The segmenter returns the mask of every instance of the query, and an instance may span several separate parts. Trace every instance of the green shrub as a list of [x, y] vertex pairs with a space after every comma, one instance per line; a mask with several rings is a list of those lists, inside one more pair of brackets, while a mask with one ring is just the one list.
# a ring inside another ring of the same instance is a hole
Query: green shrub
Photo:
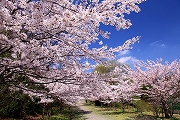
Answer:
[[36, 115], [42, 113], [39, 111], [42, 111], [40, 105], [37, 104], [37, 102], [41, 99], [38, 99], [34, 97], [34, 100], [33, 100], [27, 95], [22, 93], [24, 92], [20, 91], [10, 91], [8, 88], [8, 86], [3, 84], [4, 85], [0, 85], [0, 116], [2, 117], [6, 117], [6, 118], [10, 117], [11, 118], [15, 118], [20, 119], [18, 118], [23, 118], [28, 115]]
[[144, 111], [148, 111], [152, 109], [152, 107], [149, 103], [144, 101], [145, 100], [137, 100], [133, 101], [133, 103], [134, 106], [137, 110], [137, 112], [141, 112], [142, 113]]

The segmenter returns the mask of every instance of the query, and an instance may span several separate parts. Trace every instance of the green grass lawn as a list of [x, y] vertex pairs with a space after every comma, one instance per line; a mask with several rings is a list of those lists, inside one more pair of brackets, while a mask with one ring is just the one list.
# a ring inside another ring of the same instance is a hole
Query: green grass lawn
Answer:
[[84, 113], [77, 107], [73, 106], [72, 108], [71, 106], [71, 112], [72, 110], [71, 114], [67, 108], [65, 108], [58, 114], [52, 116], [48, 118], [47, 116], [46, 119], [47, 120], [70, 120], [70, 113], [73, 119], [74, 120], [85, 120], [84, 116], [83, 115]]
[[124, 113], [123, 114], [121, 110], [108, 108], [102, 107], [98, 107], [90, 105], [86, 106], [91, 110], [98, 114], [100, 114], [106, 117], [107, 118], [109, 118], [111, 120], [133, 120], [137, 115], [137, 113], [129, 111], [128, 111]]
[[174, 117], [170, 119], [157, 118], [157, 119], [153, 116], [153, 113], [149, 111], [150, 112], [142, 112], [142, 114], [138, 112], [135, 112], [137, 111], [133, 108], [125, 109], [125, 112], [121, 112], [123, 111], [120, 109], [101, 107], [93, 106], [95, 105], [86, 104], [88, 108], [96, 113], [104, 116], [110, 120], [155, 120], [153, 119], [159, 120], [180, 120], [180, 115], [178, 114], [174, 114]]
[[[124, 111], [123, 113], [121, 109], [114, 108], [100, 107], [95, 106], [91, 104], [84, 103], [89, 110], [92, 111], [97, 114], [101, 115], [105, 118], [108, 118], [110, 120], [180, 120], [180, 115], [178, 114], [174, 114], [174, 117], [170, 119], [155, 118], [153, 115], [153, 113], [149, 111], [150, 112], [142, 112], [142, 114], [139, 112], [135, 112], [138, 111], [134, 108], [130, 107], [127, 109], [125, 109], [125, 113]], [[70, 120], [69, 117], [69, 113], [68, 109], [63, 109], [63, 111], [59, 114], [50, 117], [45, 120]], [[84, 116], [84, 115], [83, 111], [79, 110], [79, 108], [77, 107], [72, 107], [72, 114], [73, 120], [86, 120]]]

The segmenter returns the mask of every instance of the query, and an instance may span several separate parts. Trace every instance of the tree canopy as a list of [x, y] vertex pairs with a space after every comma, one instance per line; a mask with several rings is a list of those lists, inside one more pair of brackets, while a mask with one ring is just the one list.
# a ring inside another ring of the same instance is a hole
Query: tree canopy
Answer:
[[[99, 42], [98, 37], [100, 35], [107, 39], [109, 32], [100, 29], [100, 24], [115, 26], [117, 30], [122, 29], [126, 29], [130, 27], [131, 23], [129, 19], [125, 19], [124, 15], [134, 11], [139, 13], [140, 9], [137, 5], [145, 0], [65, 0], [20, 0], [16, 1], [12, 0], [1, 0], [0, 3], [0, 84], [8, 84], [12, 90], [22, 90], [30, 95], [42, 96], [50, 95], [48, 94], [59, 96], [67, 101], [72, 99], [70, 93], [74, 93], [72, 97], [79, 95], [79, 91], [80, 85], [87, 84], [84, 78], [87, 74], [83, 71], [89, 68], [88, 59], [90, 59], [98, 62], [106, 58], [114, 58], [114, 52], [119, 52], [125, 49], [129, 49], [131, 45], [139, 39], [138, 36], [126, 41], [123, 45], [108, 49], [108, 47], [102, 45], [98, 48], [89, 49], [89, 45]], [[42, 84], [52, 92], [46, 92], [28, 87], [31, 84]], [[22, 80], [16, 79], [20, 74], [24, 79]]]

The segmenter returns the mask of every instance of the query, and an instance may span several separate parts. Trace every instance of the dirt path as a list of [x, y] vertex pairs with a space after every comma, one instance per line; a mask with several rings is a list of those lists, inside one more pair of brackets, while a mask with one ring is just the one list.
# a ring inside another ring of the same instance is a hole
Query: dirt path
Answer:
[[87, 120], [110, 120], [104, 117], [105, 116], [92, 112], [94, 111], [89, 110], [87, 106], [86, 107], [85, 103], [83, 103], [82, 101], [78, 103], [78, 106], [80, 110], [82, 110], [86, 119]]

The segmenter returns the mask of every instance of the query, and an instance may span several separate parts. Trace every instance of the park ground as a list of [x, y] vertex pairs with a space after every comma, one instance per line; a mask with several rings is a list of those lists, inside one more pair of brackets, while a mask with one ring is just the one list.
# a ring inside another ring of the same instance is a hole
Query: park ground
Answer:
[[[126, 108], [124, 112], [122, 112], [121, 108], [107, 107], [100, 106], [96, 106], [90, 102], [87, 102], [87, 103], [83, 100], [84, 101], [80, 101], [76, 106], [72, 107], [71, 106], [71, 111], [70, 113], [68, 107], [66, 107], [59, 113], [50, 117], [48, 117], [46, 116], [45, 120], [180, 120], [180, 114], [174, 114], [174, 117], [169, 119], [162, 118], [161, 116], [158, 118], [154, 117], [152, 112], [147, 110], [142, 112], [142, 113], [137, 111], [135, 108]], [[0, 117], [0, 120], [42, 120], [42, 116], [40, 115], [37, 117], [28, 116], [26, 119], [1, 119]]]
[[[174, 114], [174, 117], [169, 119], [161, 118], [156, 118], [154, 117], [152, 112], [142, 112], [142, 114], [139, 112], [135, 112], [135, 110], [130, 109], [126, 109], [123, 113], [121, 109], [105, 107], [95, 106], [89, 103], [85, 103], [85, 101], [82, 101], [78, 103], [76, 107], [73, 108], [73, 109], [75, 113], [73, 117], [73, 120], [180, 120], [180, 114]], [[66, 116], [63, 117], [59, 115], [60, 116], [54, 116], [48, 119], [49, 120], [68, 120], [70, 119]]]

